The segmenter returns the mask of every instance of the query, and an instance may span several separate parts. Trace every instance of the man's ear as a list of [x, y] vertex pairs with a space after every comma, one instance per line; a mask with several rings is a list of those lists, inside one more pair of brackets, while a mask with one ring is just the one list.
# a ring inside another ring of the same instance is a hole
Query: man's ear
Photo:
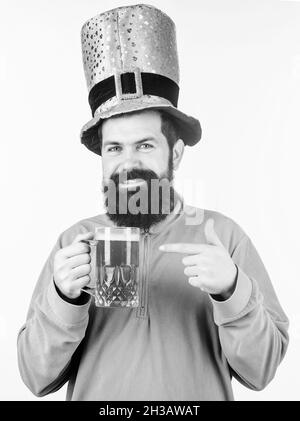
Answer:
[[178, 139], [174, 145], [173, 150], [173, 166], [174, 170], [177, 170], [183, 156], [184, 150], [184, 143], [182, 139]]

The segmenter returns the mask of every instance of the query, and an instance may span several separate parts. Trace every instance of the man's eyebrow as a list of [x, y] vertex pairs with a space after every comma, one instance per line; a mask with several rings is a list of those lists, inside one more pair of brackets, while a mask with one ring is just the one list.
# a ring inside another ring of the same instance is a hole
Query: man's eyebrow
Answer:
[[[149, 136], [135, 142], [133, 143], [136, 144], [140, 144], [147, 141], [152, 141], [156, 142], [156, 139], [153, 137]], [[109, 141], [104, 142], [103, 146], [113, 145], [116, 146], [122, 145], [122, 143], [116, 141], [112, 141], [108, 140]]]
[[138, 144], [148, 141], [152, 141], [156, 142], [157, 141], [154, 137], [148, 136], [150, 137], [146, 137], [134, 143]]
[[112, 145], [120, 145], [120, 143], [115, 141], [106, 141], [108, 142], [104, 142], [103, 146]]

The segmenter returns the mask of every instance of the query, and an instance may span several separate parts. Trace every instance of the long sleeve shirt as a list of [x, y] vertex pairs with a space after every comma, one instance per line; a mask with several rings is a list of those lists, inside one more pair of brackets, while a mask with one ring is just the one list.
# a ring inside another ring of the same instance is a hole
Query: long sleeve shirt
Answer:
[[[267, 272], [252, 242], [239, 225], [230, 218], [218, 212], [185, 206], [179, 201], [174, 211], [164, 220], [142, 235], [143, 257], [141, 275], [140, 304], [138, 308], [112, 308], [96, 307], [93, 299], [82, 305], [75, 305], [65, 301], [57, 292], [53, 278], [53, 262], [56, 251], [70, 244], [78, 233], [92, 231], [101, 226], [115, 226], [105, 213], [79, 221], [60, 235], [41, 272], [32, 297], [26, 321], [18, 335], [18, 357], [20, 373], [24, 382], [35, 395], [42, 396], [55, 391], [68, 381], [67, 400], [129, 400], [234, 400], [231, 382], [232, 375], [249, 389], [260, 390], [271, 381], [286, 351], [288, 343], [288, 320], [280, 305]], [[226, 301], [218, 301], [199, 289], [189, 285], [180, 253], [162, 253], [158, 248], [163, 243], [206, 243], [204, 227], [207, 218], [213, 218], [216, 232], [238, 268], [236, 286], [232, 295]], [[198, 215], [193, 222], [191, 215]]]

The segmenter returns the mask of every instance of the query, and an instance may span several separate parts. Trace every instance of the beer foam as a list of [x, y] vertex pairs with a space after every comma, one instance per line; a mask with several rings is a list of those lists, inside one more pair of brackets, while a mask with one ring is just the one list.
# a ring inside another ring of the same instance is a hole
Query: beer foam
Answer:
[[139, 230], [137, 233], [136, 231], [132, 232], [130, 228], [114, 228], [112, 229], [108, 227], [102, 227], [100, 228], [96, 228], [95, 231], [94, 239], [96, 240], [115, 241], [137, 241], [137, 243], [140, 239]]

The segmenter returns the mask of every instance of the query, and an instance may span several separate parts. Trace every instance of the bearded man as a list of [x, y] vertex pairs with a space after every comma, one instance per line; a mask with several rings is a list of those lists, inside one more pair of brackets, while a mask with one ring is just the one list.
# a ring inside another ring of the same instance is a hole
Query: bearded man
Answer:
[[[103, 184], [106, 212], [78, 222], [60, 235], [43, 268], [34, 291], [26, 322], [19, 334], [18, 343], [19, 368], [23, 381], [35, 395], [42, 396], [55, 391], [68, 381], [67, 400], [143, 400], [172, 401], [233, 400], [232, 376], [250, 389], [261, 390], [270, 382], [285, 354], [288, 342], [288, 320], [280, 305], [267, 272], [253, 244], [241, 227], [228, 217], [216, 211], [185, 206], [184, 200], [173, 188], [173, 174], [182, 160], [185, 147], [194, 145], [201, 139], [201, 128], [198, 120], [185, 114], [177, 108], [179, 88], [178, 65], [174, 24], [168, 16], [152, 6], [136, 5], [114, 9], [91, 18], [82, 28], [82, 46], [84, 66], [93, 118], [82, 128], [81, 141], [90, 150], [102, 157]], [[99, 308], [84, 290], [89, 285], [91, 268], [90, 247], [85, 241], [92, 239], [98, 227], [140, 227], [145, 248], [143, 288], [139, 308]]]

